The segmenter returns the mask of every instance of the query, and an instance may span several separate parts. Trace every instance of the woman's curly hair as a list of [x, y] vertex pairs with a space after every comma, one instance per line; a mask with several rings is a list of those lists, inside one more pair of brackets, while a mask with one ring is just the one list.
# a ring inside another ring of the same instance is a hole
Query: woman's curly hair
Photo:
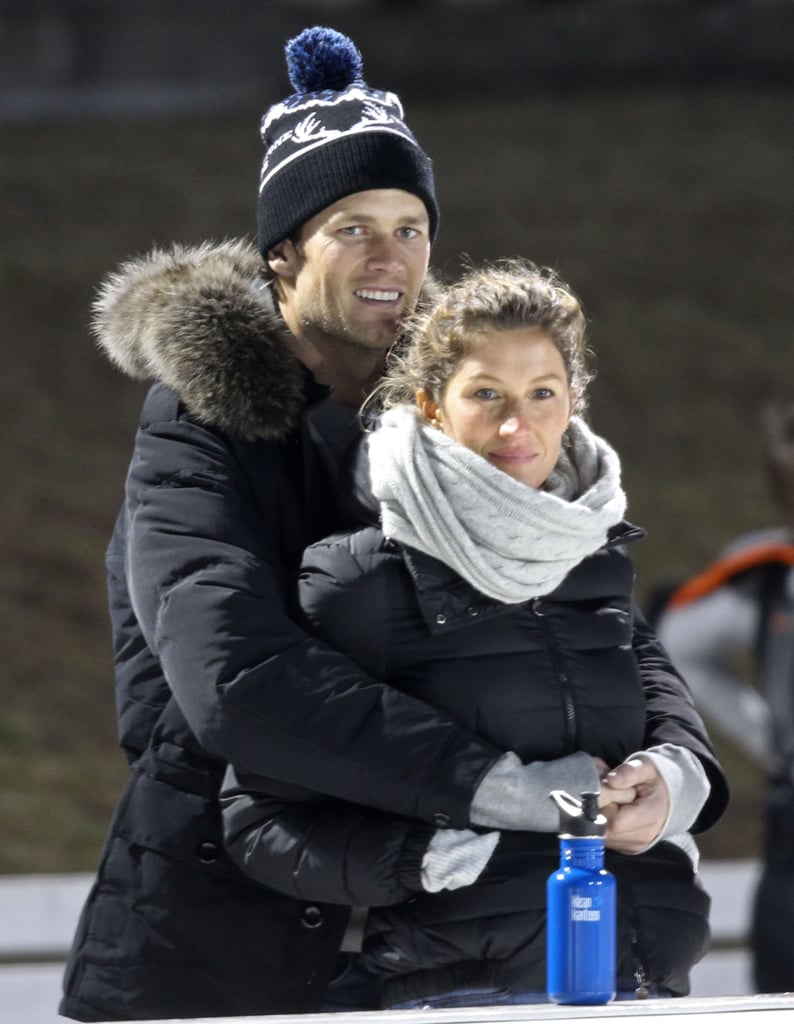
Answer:
[[571, 406], [574, 413], [583, 413], [586, 403], [586, 391], [592, 375], [588, 367], [589, 352], [585, 344], [586, 322], [580, 302], [568, 285], [550, 268], [540, 267], [525, 258], [511, 258], [487, 264], [480, 268], [468, 268], [457, 282], [439, 288], [429, 305], [419, 308], [407, 324], [403, 339], [390, 353], [384, 377], [371, 397], [382, 410], [398, 404], [413, 404], [420, 388], [437, 402], [442, 400], [447, 383], [467, 356], [482, 332], [530, 327], [544, 330], [562, 356], [571, 393]]

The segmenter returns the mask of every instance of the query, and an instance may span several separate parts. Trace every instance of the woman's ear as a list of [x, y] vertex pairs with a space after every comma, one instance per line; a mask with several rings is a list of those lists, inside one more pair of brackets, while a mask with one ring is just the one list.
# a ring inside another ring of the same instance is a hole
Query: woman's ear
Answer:
[[429, 394], [424, 388], [419, 388], [416, 394], [416, 402], [419, 409], [422, 414], [429, 422], [435, 426], [439, 426], [439, 414], [440, 410], [438, 404]]

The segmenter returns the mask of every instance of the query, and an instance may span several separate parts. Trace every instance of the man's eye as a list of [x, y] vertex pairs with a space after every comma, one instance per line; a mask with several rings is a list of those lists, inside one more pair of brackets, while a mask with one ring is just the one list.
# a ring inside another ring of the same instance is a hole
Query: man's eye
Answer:
[[350, 236], [354, 236], [359, 234], [363, 232], [363, 227], [359, 225], [350, 225], [344, 227], [340, 229], [340, 233]]
[[419, 232], [416, 228], [410, 227], [402, 227], [398, 233], [400, 238], [406, 239], [412, 239], [418, 236]]

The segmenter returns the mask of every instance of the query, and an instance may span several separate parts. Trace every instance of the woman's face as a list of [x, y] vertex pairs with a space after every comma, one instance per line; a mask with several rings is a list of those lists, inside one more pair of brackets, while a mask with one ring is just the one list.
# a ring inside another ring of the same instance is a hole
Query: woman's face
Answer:
[[518, 481], [537, 488], [547, 480], [559, 457], [562, 438], [571, 416], [571, 397], [563, 358], [547, 333], [538, 327], [504, 330], [487, 330], [478, 335], [469, 355], [464, 359], [448, 382], [441, 402], [435, 403], [420, 391], [417, 400], [424, 415], [450, 437], [480, 455]]

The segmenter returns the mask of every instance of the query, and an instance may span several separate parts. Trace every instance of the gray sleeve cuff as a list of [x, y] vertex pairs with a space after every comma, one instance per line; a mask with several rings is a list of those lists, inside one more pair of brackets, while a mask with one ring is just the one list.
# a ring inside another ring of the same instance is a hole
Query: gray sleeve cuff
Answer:
[[577, 797], [584, 792], [599, 792], [600, 782], [594, 759], [588, 754], [581, 751], [553, 761], [523, 764], [514, 752], [502, 756], [485, 776], [475, 792], [470, 811], [470, 819], [473, 824], [488, 828], [548, 832], [557, 832], [559, 825], [559, 811], [548, 795], [552, 789], [562, 789]]
[[439, 830], [433, 836], [422, 859], [421, 875], [422, 887], [429, 892], [457, 889], [474, 883], [485, 868], [500, 838], [500, 832], [490, 832], [483, 835], [469, 830]]
[[657, 836], [649, 847], [663, 840], [674, 842], [686, 850], [691, 859], [695, 860], [696, 848], [690, 836], [688, 841], [683, 838], [696, 820], [709, 795], [711, 787], [705, 771], [699, 759], [689, 750], [676, 744], [666, 743], [630, 755], [634, 757], [646, 758], [652, 762], [668, 789], [670, 806], [667, 820]]

